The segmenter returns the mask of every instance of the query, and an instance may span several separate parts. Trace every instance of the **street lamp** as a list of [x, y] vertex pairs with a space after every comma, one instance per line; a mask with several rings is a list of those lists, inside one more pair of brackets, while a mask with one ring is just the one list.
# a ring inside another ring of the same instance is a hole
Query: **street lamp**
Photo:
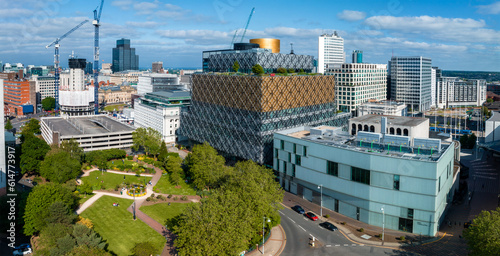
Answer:
[[133, 214], [133, 219], [136, 220], [136, 203], [135, 199], [136, 185], [133, 185], [134, 188], [132, 192], [133, 194], [134, 199]]
[[266, 253], [265, 252], [264, 241], [265, 235], [264, 231], [265, 225], [266, 218], [267, 220], [267, 222], [270, 222], [271, 221], [270, 218], [267, 218], [264, 216], [263, 219], [263, 238], [262, 249], [263, 247], [262, 254]]
[[319, 190], [320, 188], [320, 214], [321, 218], [323, 216], [322, 213], [322, 186], [324, 185], [320, 184], [318, 187]]
[[382, 241], [384, 241], [384, 237], [385, 225], [385, 217], [384, 206], [382, 206], [381, 210], [383, 214], [383, 228], [382, 237]]

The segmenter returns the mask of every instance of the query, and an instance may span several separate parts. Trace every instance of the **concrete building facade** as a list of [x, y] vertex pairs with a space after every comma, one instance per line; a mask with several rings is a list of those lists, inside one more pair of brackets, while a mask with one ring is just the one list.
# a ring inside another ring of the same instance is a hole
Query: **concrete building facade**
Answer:
[[[335, 127], [322, 126], [317, 128], [300, 127], [274, 133], [274, 168], [279, 174], [280, 184], [285, 190], [353, 219], [376, 226], [385, 224], [385, 228], [418, 234], [434, 236], [444, 219], [445, 213], [452, 200], [454, 192], [458, 187], [458, 168], [454, 168], [454, 144], [441, 144], [441, 140], [414, 138], [409, 145], [393, 145], [388, 147], [387, 141], [398, 141], [399, 137], [367, 132], [354, 137], [344, 133]], [[360, 138], [364, 135], [378, 139], [369, 143]]]
[[362, 116], [371, 114], [378, 115], [382, 115], [403, 116], [407, 116], [408, 112], [407, 110], [407, 106], [401, 102], [397, 102], [388, 100], [382, 101], [369, 101], [364, 103], [359, 106], [358, 111], [358, 116]]
[[180, 79], [178, 75], [174, 74], [161, 74], [151, 73], [149, 74], [144, 74], [139, 77], [137, 87], [137, 93], [140, 95], [144, 95], [147, 93], [172, 90], [180, 90], [185, 89], [185, 86], [180, 84]]
[[130, 86], [110, 86], [108, 87], [100, 87], [99, 90], [99, 104], [110, 104], [127, 103], [131, 103], [132, 99], [132, 94], [136, 94], [137, 92], [138, 91], [134, 88]]
[[327, 69], [340, 67], [339, 66], [345, 62], [344, 43], [344, 39], [337, 34], [337, 31], [332, 34], [324, 34], [318, 37], [318, 61], [317, 72], [323, 74]]
[[470, 79], [466, 81], [462, 80], [457, 77], [442, 77], [437, 80], [436, 97], [436, 104], [438, 108], [446, 108], [450, 106], [482, 106], [482, 104], [486, 102], [486, 94], [487, 90], [486, 81], [482, 79]]

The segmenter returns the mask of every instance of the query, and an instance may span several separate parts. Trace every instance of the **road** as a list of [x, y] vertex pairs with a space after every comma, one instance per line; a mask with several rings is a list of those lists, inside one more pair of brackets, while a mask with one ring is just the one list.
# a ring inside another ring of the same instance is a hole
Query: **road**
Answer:
[[[285, 231], [287, 240], [285, 248], [281, 255], [285, 256], [306, 255], [378, 255], [382, 256], [393, 255], [417, 255], [412, 253], [391, 249], [358, 244], [349, 240], [339, 231], [331, 231], [319, 226], [322, 221], [312, 221], [308, 219], [303, 215], [297, 213], [289, 208], [286, 208], [280, 211], [281, 215], [281, 225]], [[312, 248], [309, 244], [312, 236], [318, 239], [316, 248]]]

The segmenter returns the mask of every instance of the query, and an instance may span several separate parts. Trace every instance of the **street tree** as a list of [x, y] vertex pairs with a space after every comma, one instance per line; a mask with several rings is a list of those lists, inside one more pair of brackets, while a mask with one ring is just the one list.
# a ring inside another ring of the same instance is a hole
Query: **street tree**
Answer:
[[157, 131], [150, 127], [146, 128], [140, 128], [136, 129], [132, 134], [133, 140], [133, 149], [137, 151], [143, 149], [148, 155], [151, 154], [155, 156], [159, 153], [161, 145], [162, 137], [161, 133]]
[[22, 130], [22, 135], [26, 136], [26, 135], [30, 134], [32, 135], [41, 133], [41, 127], [39, 123], [39, 120], [33, 118], [26, 122]]
[[41, 101], [42, 107], [45, 111], [49, 111], [54, 109], [55, 107], [55, 98], [53, 97], [46, 97]]
[[463, 235], [467, 242], [469, 249], [469, 255], [473, 256], [488, 255], [500, 255], [500, 207], [495, 210], [491, 211], [483, 211], [473, 220], [473, 224], [471, 224], [468, 228], [464, 230]]
[[11, 119], [7, 119], [7, 120], [4, 126], [5, 130], [9, 130], [13, 129], [13, 126], [10, 120]]
[[32, 235], [42, 230], [47, 225], [46, 220], [49, 216], [49, 208], [53, 203], [58, 201], [64, 203], [65, 206], [72, 210], [75, 205], [75, 199], [71, 191], [65, 189], [62, 185], [54, 183], [46, 183], [35, 187], [29, 195], [27, 201], [24, 214], [24, 235]]
[[40, 175], [49, 180], [53, 182], [59, 183], [63, 183], [69, 180], [74, 179], [80, 174], [81, 170], [81, 165], [80, 161], [76, 159], [71, 157], [70, 153], [64, 151], [60, 151], [53, 154], [48, 153], [46, 158], [41, 162], [40, 169]]
[[21, 171], [23, 174], [28, 173], [39, 173], [40, 168], [40, 164], [43, 160], [45, 156], [50, 149], [50, 147], [44, 140], [37, 137], [32, 134], [28, 134], [25, 138], [24, 142], [22, 144], [20, 162], [21, 167]]
[[187, 166], [188, 164], [189, 175], [193, 180], [193, 184], [199, 189], [209, 188], [207, 189], [218, 187], [222, 182], [224, 177], [227, 175], [229, 167], [225, 166], [225, 160], [223, 156], [218, 155], [217, 151], [206, 142], [203, 144], [195, 145], [192, 151], [186, 159]]
[[240, 67], [239, 63], [237, 62], [239, 61], [234, 61], [233, 65], [232, 67], [233, 71], [237, 73]]

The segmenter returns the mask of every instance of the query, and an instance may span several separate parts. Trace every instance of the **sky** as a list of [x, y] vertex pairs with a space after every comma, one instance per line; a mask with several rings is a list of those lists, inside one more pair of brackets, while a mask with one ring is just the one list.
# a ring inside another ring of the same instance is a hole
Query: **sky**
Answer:
[[[463, 1], [394, 0], [380, 1], [376, 0], [340, 1], [266, 1], [220, 0], [198, 1], [191, 0], [177, 1], [151, 0], [142, 1], [122, 0], [105, 0], [102, 11], [100, 35], [100, 61], [109, 64], [112, 58], [112, 49], [119, 38], [128, 38], [139, 56], [141, 68], [151, 68], [151, 62], [162, 60], [164, 67], [184, 67], [201, 68], [202, 50], [229, 49], [234, 33], [238, 32], [235, 41], [239, 42], [252, 8], [256, 7], [243, 42], [253, 38], [276, 38], [281, 40], [281, 53], [288, 53], [293, 42], [294, 53], [318, 56], [318, 36], [336, 31], [345, 41], [346, 62], [350, 62], [352, 50], [363, 50], [363, 62], [387, 64], [391, 56], [422, 56], [432, 58], [432, 64], [444, 70], [500, 71], [500, 1], [475, 0]], [[46, 46], [86, 19], [92, 22], [93, 12], [102, 0], [22, 0], [14, 1], [0, 0], [0, 60], [4, 63], [22, 63], [26, 65], [53, 65], [54, 49]], [[79, 57], [93, 60], [94, 28], [89, 21], [60, 42], [60, 58], [62, 67], [67, 67], [67, 60], [72, 51]]]

